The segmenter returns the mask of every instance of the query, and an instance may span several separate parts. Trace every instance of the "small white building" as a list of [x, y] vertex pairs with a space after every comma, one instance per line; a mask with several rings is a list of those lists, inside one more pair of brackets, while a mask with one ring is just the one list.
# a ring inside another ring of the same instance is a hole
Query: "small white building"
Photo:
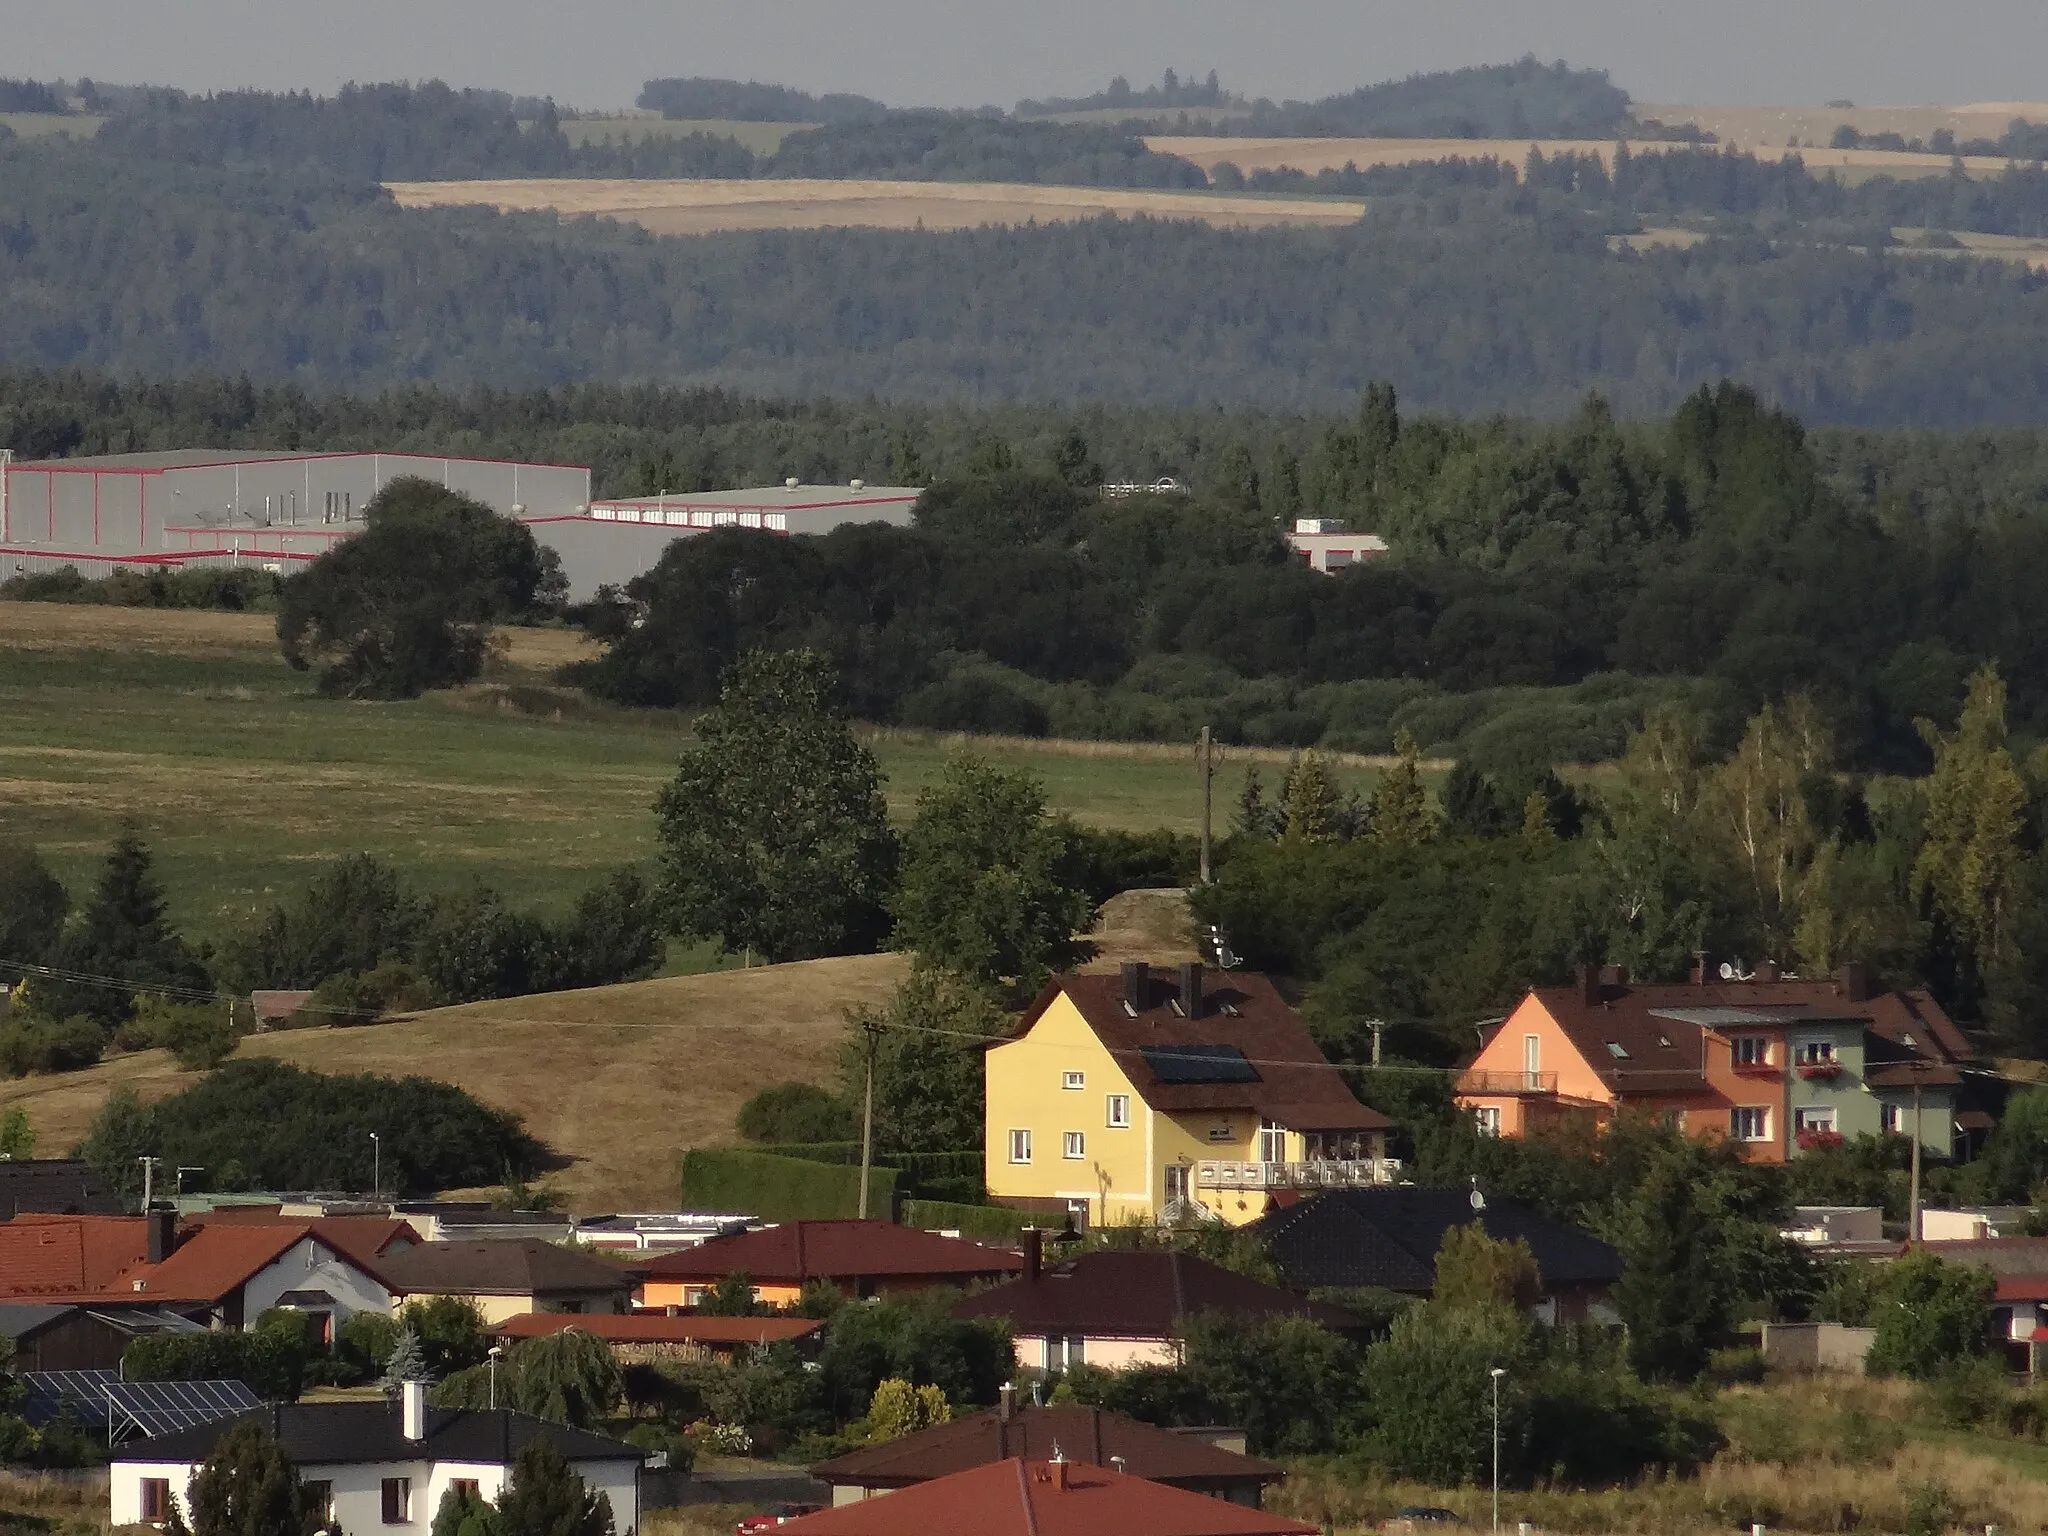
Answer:
[[1385, 554], [1389, 547], [1385, 539], [1375, 534], [1349, 531], [1340, 520], [1308, 518], [1296, 520], [1286, 537], [1289, 547], [1300, 560], [1312, 570], [1327, 574], [1369, 561]]
[[191, 1518], [189, 1484], [230, 1427], [255, 1419], [277, 1439], [330, 1526], [345, 1532], [427, 1533], [445, 1493], [463, 1483], [488, 1502], [500, 1501], [520, 1452], [536, 1437], [550, 1440], [587, 1485], [607, 1496], [619, 1536], [636, 1531], [640, 1520], [639, 1475], [645, 1453], [623, 1442], [507, 1410], [453, 1410], [428, 1408], [422, 1383], [405, 1387], [398, 1401], [273, 1404], [251, 1414], [128, 1444], [113, 1451], [110, 1466], [111, 1524], [166, 1526], [174, 1503], [187, 1523]]

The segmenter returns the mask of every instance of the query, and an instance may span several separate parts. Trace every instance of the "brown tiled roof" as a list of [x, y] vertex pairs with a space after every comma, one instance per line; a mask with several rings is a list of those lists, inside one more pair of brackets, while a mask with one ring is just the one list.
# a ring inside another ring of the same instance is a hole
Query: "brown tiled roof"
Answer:
[[1317, 1536], [1320, 1527], [1083, 1462], [1052, 1463], [1011, 1458], [801, 1518], [780, 1527], [789, 1536], [989, 1536]]
[[614, 1344], [690, 1344], [719, 1345], [776, 1343], [807, 1337], [824, 1327], [819, 1320], [790, 1316], [740, 1317], [700, 1315], [527, 1313], [508, 1318], [487, 1331], [495, 1335], [515, 1339], [542, 1337], [574, 1328]]
[[863, 1277], [916, 1276], [967, 1278], [1010, 1274], [1022, 1268], [1022, 1258], [1014, 1252], [876, 1220], [803, 1220], [707, 1241], [697, 1246], [641, 1261], [633, 1269], [646, 1280], [714, 1282], [732, 1273], [744, 1272], [757, 1283], [800, 1284], [810, 1279], [847, 1280]]
[[1924, 1242], [1923, 1249], [1951, 1266], [1981, 1268], [1999, 1276], [2039, 1277], [2048, 1278], [2048, 1237], [1981, 1238]]
[[1677, 1095], [1706, 1091], [1705, 1040], [1709, 1030], [1741, 1032], [1743, 1012], [1761, 1016], [1757, 1023], [1793, 1027], [1802, 1022], [1856, 1022], [1874, 1034], [1873, 1065], [1887, 1056], [1949, 1062], [1972, 1059], [1974, 1050], [1927, 992], [1886, 992], [1856, 1000], [1835, 980], [1785, 980], [1699, 984], [1609, 984], [1598, 987], [1595, 1001], [1579, 986], [1536, 989], [1533, 994], [1590, 1066], [1616, 1094]]
[[[1074, 974], [1053, 978], [1013, 1033], [1025, 1034], [1059, 994], [1066, 994], [1148, 1105], [1159, 1111], [1252, 1110], [1293, 1130], [1390, 1130], [1391, 1120], [1359, 1103], [1339, 1069], [1330, 1064], [1301, 1021], [1265, 976], [1254, 973], [1203, 971], [1199, 1012], [1187, 1017], [1176, 974], [1154, 969], [1147, 972], [1142, 1007], [1127, 1009], [1123, 976]], [[1145, 1051], [1164, 1052], [1169, 1063], [1174, 1047], [1225, 1046], [1239, 1050], [1258, 1076], [1252, 1082], [1163, 1082]]]
[[377, 1231], [388, 1239], [406, 1230], [401, 1222], [332, 1220], [205, 1221], [182, 1229], [177, 1247], [159, 1264], [147, 1263], [147, 1223], [140, 1217], [24, 1217], [0, 1227], [0, 1295], [108, 1302], [219, 1302], [302, 1240], [311, 1236], [380, 1282]]
[[141, 1217], [44, 1216], [23, 1214], [0, 1226], [0, 1297], [15, 1299], [69, 1299], [110, 1290], [123, 1275], [147, 1263], [147, 1232]]
[[999, 1409], [989, 1409], [876, 1446], [865, 1447], [814, 1466], [811, 1475], [827, 1483], [874, 1488], [908, 1486], [1013, 1457], [1049, 1459], [1056, 1447], [1064, 1454], [1101, 1466], [1120, 1456], [1129, 1475], [1209, 1491], [1229, 1484], [1278, 1481], [1285, 1474], [1279, 1466], [1217, 1447], [1192, 1435], [1176, 1433], [1098, 1407], [1022, 1407], [1005, 1419]]
[[389, 1287], [399, 1294], [498, 1294], [511, 1295], [620, 1292], [632, 1288], [633, 1276], [619, 1266], [539, 1239], [435, 1241], [392, 1252], [380, 1260], [379, 1268]]
[[1243, 1317], [1302, 1316], [1330, 1328], [1343, 1329], [1358, 1326], [1350, 1315], [1175, 1250], [1100, 1250], [1046, 1268], [1038, 1279], [1022, 1278], [962, 1300], [953, 1310], [957, 1317], [1007, 1317], [1018, 1334], [1072, 1333], [1095, 1337], [1169, 1339], [1183, 1322], [1204, 1312], [1223, 1312]]

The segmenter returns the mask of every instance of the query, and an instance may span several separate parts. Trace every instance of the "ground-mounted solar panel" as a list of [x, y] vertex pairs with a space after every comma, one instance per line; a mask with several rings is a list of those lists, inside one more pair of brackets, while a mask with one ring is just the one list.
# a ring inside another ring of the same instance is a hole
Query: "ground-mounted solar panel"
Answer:
[[117, 1382], [104, 1389], [118, 1420], [124, 1419], [143, 1435], [154, 1436], [232, 1418], [261, 1406], [260, 1400], [246, 1384], [232, 1380]]
[[114, 1370], [22, 1372], [21, 1380], [26, 1390], [21, 1416], [38, 1427], [54, 1422], [68, 1413], [73, 1420], [85, 1426], [104, 1424], [107, 1410], [106, 1385], [120, 1383], [119, 1372]]
[[1259, 1074], [1238, 1047], [1226, 1045], [1200, 1044], [1175, 1046], [1141, 1047], [1141, 1054], [1159, 1082], [1166, 1084], [1221, 1084], [1259, 1081]]

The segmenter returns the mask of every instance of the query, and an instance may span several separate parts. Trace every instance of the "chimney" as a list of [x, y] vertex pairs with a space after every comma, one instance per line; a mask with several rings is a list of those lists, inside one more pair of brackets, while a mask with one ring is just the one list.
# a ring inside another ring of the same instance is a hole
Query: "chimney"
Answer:
[[176, 1249], [176, 1225], [178, 1217], [176, 1211], [152, 1211], [145, 1214], [146, 1230], [146, 1259], [150, 1264], [163, 1263]]
[[1203, 968], [1200, 962], [1181, 963], [1179, 970], [1179, 987], [1182, 1010], [1189, 1019], [1200, 1018], [1203, 1010]]
[[1780, 980], [1781, 974], [1778, 964], [1774, 961], [1767, 960], [1759, 963], [1752, 979], [1759, 983], [1774, 983]]
[[1022, 1231], [1026, 1280], [1036, 1283], [1041, 1277], [1043, 1269], [1043, 1232], [1035, 1226]]
[[1049, 1464], [1055, 1491], [1063, 1493], [1068, 1491], [1068, 1463], [1056, 1443], [1053, 1456]]
[[1125, 1003], [1128, 1009], [1141, 1013], [1147, 1006], [1149, 991], [1149, 968], [1146, 962], [1140, 961], [1123, 962], [1121, 968]]
[[1602, 987], [1625, 988], [1629, 977], [1626, 968], [1617, 964], [1602, 965], [1600, 972], [1600, 982]]
[[1696, 986], [1705, 986], [1711, 974], [1711, 968], [1706, 953], [1702, 951], [1696, 953], [1689, 975], [1690, 984]]
[[1601, 1000], [1599, 971], [1591, 964], [1582, 962], [1576, 969], [1583, 1002], [1589, 1006], [1597, 1005]]
[[416, 1443], [424, 1440], [426, 1429], [426, 1383], [419, 1381], [407, 1381], [401, 1384], [402, 1433], [405, 1440]]
[[1006, 1382], [1000, 1387], [998, 1410], [999, 1421], [1006, 1423], [1014, 1417], [1016, 1405], [1016, 1396], [1014, 1383]]
[[1865, 962], [1851, 961], [1843, 964], [1838, 973], [1838, 988], [1846, 1001], [1861, 1002], [1869, 1000], [1874, 994], [1873, 982], [1870, 967]]

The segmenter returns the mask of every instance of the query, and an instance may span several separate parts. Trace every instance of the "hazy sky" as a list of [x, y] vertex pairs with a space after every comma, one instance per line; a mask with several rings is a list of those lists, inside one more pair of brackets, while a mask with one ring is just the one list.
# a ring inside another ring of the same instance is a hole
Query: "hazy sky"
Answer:
[[1813, 104], [1844, 96], [1866, 105], [2025, 99], [2048, 96], [2048, 4], [2041, 0], [1258, 0], [868, 0], [157, 0], [0, 0], [0, 75], [159, 82], [195, 89], [238, 86], [331, 88], [348, 80], [433, 79], [551, 95], [565, 104], [594, 108], [628, 105], [647, 76], [709, 74], [859, 92], [896, 104], [1009, 105], [1022, 95], [1085, 94], [1119, 72], [1141, 82], [1170, 64], [1188, 75], [1218, 68], [1226, 84], [1254, 95], [1310, 97], [1409, 72], [1513, 58], [1527, 52], [1607, 69], [1641, 101], [1711, 104]]

